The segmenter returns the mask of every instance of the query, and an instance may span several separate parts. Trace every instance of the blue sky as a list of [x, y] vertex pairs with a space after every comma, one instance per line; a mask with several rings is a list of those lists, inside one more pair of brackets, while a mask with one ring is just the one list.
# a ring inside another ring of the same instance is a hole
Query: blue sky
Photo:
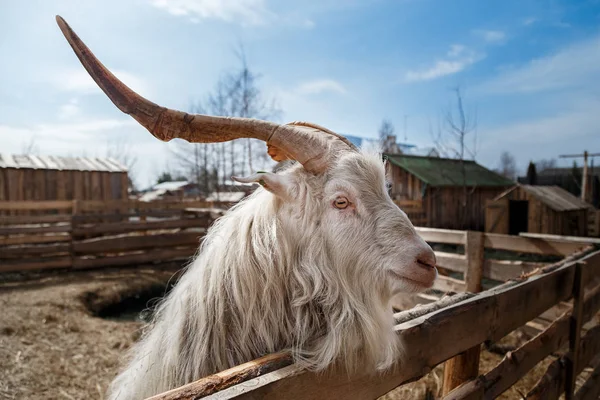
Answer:
[[513, 153], [521, 170], [532, 160], [555, 157], [565, 152], [600, 151], [600, 1], [547, 1], [413, 0], [397, 1], [329, 0], [294, 2], [259, 0], [174, 0], [34, 1], [4, 2], [0, 6], [0, 100], [0, 153], [19, 153], [34, 138], [39, 154], [103, 156], [110, 141], [129, 142], [137, 156], [136, 181], [143, 187], [173, 162], [166, 144], [153, 138], [130, 118], [117, 110], [88, 77], [55, 24], [54, 15], [61, 14], [101, 60], [131, 87], [160, 105], [187, 110], [192, 102], [205, 96], [224, 72], [237, 66], [235, 48], [242, 42], [251, 68], [262, 76], [260, 84], [265, 95], [276, 98], [283, 112], [279, 121], [309, 120], [339, 132], [374, 138], [383, 117], [393, 121], [402, 140], [406, 114], [408, 142], [424, 147], [432, 144], [430, 126], [436, 126], [451, 104], [454, 86], [463, 89], [468, 111], [477, 114], [477, 161], [495, 169], [503, 149]]

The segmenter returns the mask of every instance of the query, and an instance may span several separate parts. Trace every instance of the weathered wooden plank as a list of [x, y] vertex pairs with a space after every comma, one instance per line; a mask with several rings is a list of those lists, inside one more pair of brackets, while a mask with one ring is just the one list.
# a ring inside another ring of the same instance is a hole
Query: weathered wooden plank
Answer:
[[0, 210], [71, 210], [72, 202], [68, 200], [54, 200], [50, 201], [0, 201]]
[[485, 233], [485, 247], [489, 248], [513, 251], [518, 252], [538, 254], [566, 256], [584, 248], [584, 244], [575, 243], [543, 239], [529, 238], [499, 234]]
[[198, 245], [203, 234], [199, 232], [178, 232], [180, 233], [151, 235], [147, 236], [132, 236], [103, 238], [99, 238], [81, 241], [73, 242], [73, 252], [77, 254], [88, 254], [118, 252], [147, 249], [148, 248]]
[[430, 242], [436, 243], [459, 244], [465, 244], [466, 236], [466, 231], [462, 231], [442, 229], [432, 228], [419, 227], [415, 227], [417, 232], [425, 241]]
[[81, 210], [84, 212], [90, 212], [106, 210], [119, 210], [123, 209], [138, 210], [150, 210], [154, 209], [159, 210], [168, 210], [166, 209], [178, 210], [186, 208], [228, 208], [236, 203], [226, 202], [211, 202], [191, 200], [173, 201], [174, 200], [164, 201], [163, 200], [148, 202], [144, 202], [136, 200], [86, 200], [81, 202]]
[[600, 357], [598, 357], [592, 371], [588, 378], [583, 384], [580, 388], [575, 395], [574, 400], [597, 400], [600, 396]]
[[240, 383], [266, 374], [271, 372], [291, 365], [293, 361], [290, 353], [277, 353], [271, 354], [204, 378], [184, 386], [152, 397], [146, 400], [180, 400], [204, 397], [225, 389]]
[[591, 281], [595, 277], [600, 277], [600, 255], [596, 256], [590, 256], [585, 259], [585, 263], [583, 267], [586, 278], [585, 281], [587, 282]]
[[464, 281], [449, 277], [439, 275], [434, 282], [433, 289], [438, 290], [444, 292], [464, 292], [466, 287]]
[[564, 378], [564, 371], [561, 364], [564, 362], [563, 358], [558, 358], [551, 363], [547, 368], [545, 374], [540, 378], [536, 384], [527, 394], [525, 398], [527, 399], [542, 400], [558, 399], [563, 392], [564, 384], [564, 379], [561, 379], [561, 374]]
[[393, 202], [401, 208], [401, 209], [408, 208], [422, 208], [423, 202], [422, 204], [422, 200], [396, 200]]
[[67, 256], [68, 257], [47, 257], [39, 259], [23, 259], [12, 261], [14, 260], [0, 262], [0, 272], [16, 272], [30, 270], [61, 268], [68, 268], [72, 266], [71, 257]]
[[539, 315], [538, 319], [540, 319], [547, 322], [552, 323], [559, 318], [566, 312], [572, 310], [572, 304], [569, 302], [562, 302], [557, 304], [551, 308]]
[[451, 296], [444, 297], [435, 302], [424, 305], [420, 305], [408, 310], [395, 313], [394, 318], [396, 324], [399, 324], [433, 312], [457, 303], [461, 302], [474, 296], [472, 293], [458, 293]]
[[0, 225], [17, 225], [36, 224], [51, 223], [68, 222], [72, 219], [70, 214], [57, 214], [55, 215], [50, 215], [28, 216], [0, 216]]
[[70, 241], [71, 236], [67, 234], [60, 234], [58, 235], [32, 235], [18, 236], [6, 237], [0, 238], [0, 245], [4, 246], [25, 244], [44, 243], [63, 242]]
[[185, 218], [183, 219], [178, 219], [155, 221], [133, 221], [98, 224], [90, 226], [77, 226], [73, 231], [73, 236], [104, 234], [113, 234], [131, 232], [136, 231], [184, 228], [206, 228], [211, 222], [209, 218]]
[[575, 276], [573, 290], [573, 310], [569, 322], [569, 352], [570, 356], [566, 358], [565, 400], [571, 400], [575, 392], [575, 383], [577, 374], [579, 359], [578, 360], [579, 353], [581, 330], [583, 323], [584, 299], [584, 292], [587, 275], [581, 262], [577, 262], [575, 268]]
[[394, 310], [398, 310], [398, 312], [402, 312], [404, 310], [409, 310], [423, 305], [428, 304], [439, 301], [439, 297], [421, 293], [416, 294], [401, 294], [393, 297], [390, 302]]
[[486, 374], [457, 388], [446, 396], [442, 400], [456, 400], [468, 398], [473, 394], [483, 392], [486, 398], [496, 398], [514, 384], [538, 363], [554, 351], [567, 344], [569, 331], [569, 311], [539, 334], [514, 351], [508, 353], [498, 365]]
[[435, 252], [438, 267], [457, 272], [465, 272], [467, 265], [467, 261], [465, 256], [460, 254], [443, 252]]
[[180, 217], [184, 213], [180, 210], [170, 210], [156, 211], [150, 210], [139, 213], [131, 213], [123, 214], [119, 213], [109, 214], [91, 214], [77, 215], [73, 216], [71, 220], [74, 227], [81, 224], [91, 223], [117, 222], [133, 217], [133, 218], [142, 216], [160, 218], [167, 218]]
[[[549, 365], [545, 373], [527, 395], [526, 399], [547, 400], [558, 399], [560, 395], [564, 392], [566, 380], [566, 358], [569, 356], [563, 356]], [[579, 361], [577, 364], [576, 375], [580, 373], [600, 351], [600, 326], [597, 326], [587, 331], [580, 341], [579, 351], [577, 355]]]
[[[471, 298], [445, 308], [403, 323], [395, 327], [406, 351], [401, 368], [379, 375], [368, 374], [350, 377], [345, 373], [313, 374], [293, 365], [214, 394], [211, 398], [228, 399], [232, 398], [247, 399], [276, 399], [283, 393], [293, 393], [296, 399], [342, 398], [373, 399], [404, 383], [422, 376], [438, 364], [461, 352], [487, 340], [497, 340], [558, 302], [565, 300], [570, 296], [574, 275], [574, 268], [571, 262], [546, 274], [536, 276], [524, 282], [502, 285], [498, 288], [481, 293]], [[469, 335], [465, 335], [465, 326], [469, 326]]]
[[168, 261], [176, 259], [183, 259], [190, 258], [195, 255], [197, 247], [184, 247], [186, 248], [162, 249], [140, 253], [128, 254], [123, 254], [112, 256], [94, 258], [84, 257], [73, 257], [73, 268], [82, 269], [114, 266], [135, 265], [145, 263], [159, 262]]
[[217, 201], [213, 202], [201, 201], [166, 201], [146, 202], [142, 202], [138, 201], [136, 204], [136, 208], [141, 210], [146, 209], [173, 209], [196, 208], [229, 208], [235, 204], [230, 202], [223, 202]]
[[70, 232], [71, 228], [70, 224], [65, 225], [64, 224], [60, 225], [40, 226], [15, 226], [0, 228], [0, 235], [17, 235], [31, 233], [63, 233]]
[[546, 234], [535, 233], [525, 232], [520, 232], [519, 236], [530, 238], [534, 238], [547, 240], [569, 242], [581, 244], [600, 244], [600, 238], [587, 237], [575, 236], [566, 236]]
[[465, 275], [466, 291], [474, 293], [480, 292], [482, 288], [481, 283], [483, 270], [484, 254], [484, 237], [482, 232], [467, 231], [466, 236], [466, 242], [465, 251], [467, 263], [467, 268]]
[[39, 244], [4, 247], [0, 248], [0, 258], [25, 257], [35, 255], [48, 255], [56, 253], [64, 253], [70, 251], [70, 243], [56, 243], [54, 244]]
[[484, 261], [483, 276], [490, 279], [501, 281], [505, 281], [518, 278], [525, 273], [529, 273], [539, 268], [543, 268], [548, 263], [541, 263], [518, 261], [488, 259]]
[[[442, 395], [445, 396], [455, 389], [477, 377], [479, 366], [481, 345], [478, 345], [456, 355], [452, 358], [446, 361], [444, 365], [444, 375], [443, 380]], [[474, 391], [466, 398], [473, 399], [482, 399], [483, 397], [481, 391]]]
[[[460, 353], [446, 362], [444, 366], [444, 375], [443, 380], [442, 395], [447, 394], [457, 387], [468, 381], [477, 377], [479, 368], [480, 352], [480, 344]], [[476, 293], [481, 291], [482, 287], [481, 281], [483, 272], [484, 252], [484, 240], [482, 232], [467, 231], [466, 236], [466, 240], [465, 251], [467, 263], [467, 269], [465, 273], [465, 287], [467, 292]]]

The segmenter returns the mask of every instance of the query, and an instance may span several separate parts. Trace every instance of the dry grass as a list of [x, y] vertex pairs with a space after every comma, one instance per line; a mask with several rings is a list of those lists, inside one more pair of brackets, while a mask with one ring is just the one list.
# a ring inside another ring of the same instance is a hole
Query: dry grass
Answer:
[[124, 352], [139, 335], [141, 324], [134, 322], [116, 322], [95, 317], [84, 304], [82, 298], [90, 298], [90, 293], [97, 293], [101, 297], [117, 297], [129, 290], [136, 291], [143, 287], [154, 284], [158, 281], [165, 282], [172, 273], [145, 270], [132, 272], [87, 273], [70, 280], [53, 279], [29, 283], [26, 287], [6, 289], [6, 285], [0, 285], [0, 395], [0, 399], [62, 399], [103, 398], [107, 385], [116, 373]]

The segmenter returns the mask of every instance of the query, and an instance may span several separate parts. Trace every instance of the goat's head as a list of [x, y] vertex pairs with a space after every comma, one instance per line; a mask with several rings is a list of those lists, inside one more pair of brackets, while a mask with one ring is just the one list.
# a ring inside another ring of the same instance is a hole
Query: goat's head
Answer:
[[293, 160], [301, 164], [282, 173], [261, 172], [245, 178], [234, 178], [242, 182], [257, 182], [280, 199], [286, 214], [304, 219], [309, 211], [312, 226], [325, 242], [332, 257], [355, 264], [359, 261], [361, 268], [371, 274], [370, 279], [386, 281], [389, 293], [423, 290], [432, 285], [437, 273], [435, 255], [427, 243], [419, 237], [405, 213], [393, 203], [387, 192], [384, 165], [381, 158], [360, 152], [345, 138], [317, 125], [299, 122], [283, 125], [251, 119], [193, 115], [159, 106], [138, 95], [121, 82], [99, 62], [63, 19], [57, 16], [57, 21], [63, 33], [85, 68], [100, 87], [120, 110], [130, 115], [160, 140], [167, 141], [176, 138], [198, 143], [211, 143], [228, 141], [241, 138], [262, 139], [267, 145], [269, 155], [276, 161]]

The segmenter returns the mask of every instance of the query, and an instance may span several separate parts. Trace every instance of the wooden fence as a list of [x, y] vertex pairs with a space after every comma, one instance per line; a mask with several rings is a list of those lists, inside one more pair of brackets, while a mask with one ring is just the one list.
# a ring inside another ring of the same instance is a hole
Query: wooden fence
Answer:
[[0, 211], [10, 212], [19, 211], [43, 211], [44, 215], [0, 215], [0, 272], [15, 272], [19, 271], [62, 268], [90, 268], [116, 266], [187, 259], [195, 254], [202, 236], [215, 217], [215, 207], [229, 207], [229, 203], [184, 202], [157, 202], [147, 203], [136, 201], [116, 202], [82, 201], [52, 201], [48, 202], [0, 202]]
[[[443, 400], [486, 399], [495, 398], [513, 385], [540, 361], [556, 352], [561, 354], [548, 368], [545, 374], [524, 397], [528, 399], [557, 399], [563, 391], [568, 399], [596, 399], [600, 391], [600, 326], [588, 323], [600, 308], [600, 252], [587, 248], [556, 264], [548, 265], [527, 279], [513, 280], [478, 294], [461, 293], [421, 307], [395, 314], [396, 324], [394, 328], [405, 349], [402, 363], [396, 370], [377, 374], [372, 371], [350, 376], [345, 372], [331, 370], [324, 373], [312, 373], [293, 363], [291, 356], [285, 353], [272, 354], [153, 397], [152, 400], [198, 399], [202, 398], [221, 399], [326, 399], [330, 398], [375, 399], [399, 386], [422, 377], [439, 364], [478, 346], [487, 341], [496, 341], [535, 318], [558, 303], [574, 299], [569, 309], [548, 327], [516, 350], [508, 353], [502, 361], [486, 374], [476, 376], [444, 395]], [[576, 391], [575, 380], [586, 366], [594, 369]], [[492, 238], [491, 244], [505, 243]]]
[[[536, 399], [551, 399], [566, 391], [568, 398], [586, 399], [598, 394], [600, 385], [594, 383], [600, 372], [597, 364], [591, 378], [573, 396], [575, 377], [591, 363], [600, 350], [600, 327], [588, 323], [600, 307], [600, 252], [591, 253], [593, 242], [579, 238], [551, 237], [522, 237], [466, 231], [416, 228], [428, 243], [463, 247], [464, 254], [436, 250], [441, 274], [434, 287], [435, 292], [417, 297], [420, 307], [395, 314], [395, 329], [407, 350], [405, 361], [398, 370], [381, 375], [367, 374], [351, 378], [345, 373], [312, 374], [294, 365], [289, 354], [275, 354], [198, 381], [155, 398], [160, 399], [185, 399], [211, 396], [222, 399], [237, 398], [271, 398], [292, 397], [300, 399], [333, 398], [372, 399], [425, 374], [438, 364], [445, 362], [444, 400], [493, 398], [505, 391], [534, 366], [550, 354], [562, 352], [543, 378], [527, 396]], [[0, 211], [43, 210], [45, 215], [6, 215], [0, 217], [0, 272], [47, 268], [90, 268], [187, 258], [193, 255], [204, 232], [213, 217], [207, 207], [225, 207], [229, 204], [166, 202], [147, 203], [133, 202], [57, 202], [6, 204], [0, 203]], [[546, 324], [537, 324], [536, 336], [506, 357], [497, 367], [484, 375], [478, 375], [480, 343], [498, 340], [515, 329], [527, 326], [545, 314]], [[496, 258], [498, 250], [564, 258], [558, 263], [505, 260]], [[482, 282], [487, 280], [505, 283], [482, 292]], [[439, 298], [441, 292], [470, 292]]]
[[424, 226], [428, 225], [427, 216], [424, 209], [422, 200], [395, 200], [394, 203], [399, 207], [406, 213], [413, 225], [420, 226], [420, 225]]
[[[547, 265], [549, 262], [539, 262], [504, 259], [499, 258], [500, 255], [485, 255], [485, 250], [498, 250], [515, 254], [527, 254], [543, 256], [553, 256], [558, 259], [563, 258], [585, 247], [590, 243], [580, 238], [573, 238], [569, 239], [558, 236], [541, 238], [533, 237], [524, 237], [468, 231], [448, 230], [443, 229], [416, 227], [417, 233], [430, 244], [446, 244], [464, 247], [464, 253], [436, 251], [437, 264], [441, 273], [435, 283], [434, 288], [441, 292], [478, 292], [482, 290], [481, 283], [482, 279], [502, 282], [519, 277], [523, 274], [530, 273]], [[426, 296], [418, 296], [417, 303], [430, 302], [433, 298]], [[396, 308], [403, 309], [413, 307], [415, 303], [409, 304], [405, 303]], [[462, 274], [462, 279], [452, 277], [453, 273]]]

